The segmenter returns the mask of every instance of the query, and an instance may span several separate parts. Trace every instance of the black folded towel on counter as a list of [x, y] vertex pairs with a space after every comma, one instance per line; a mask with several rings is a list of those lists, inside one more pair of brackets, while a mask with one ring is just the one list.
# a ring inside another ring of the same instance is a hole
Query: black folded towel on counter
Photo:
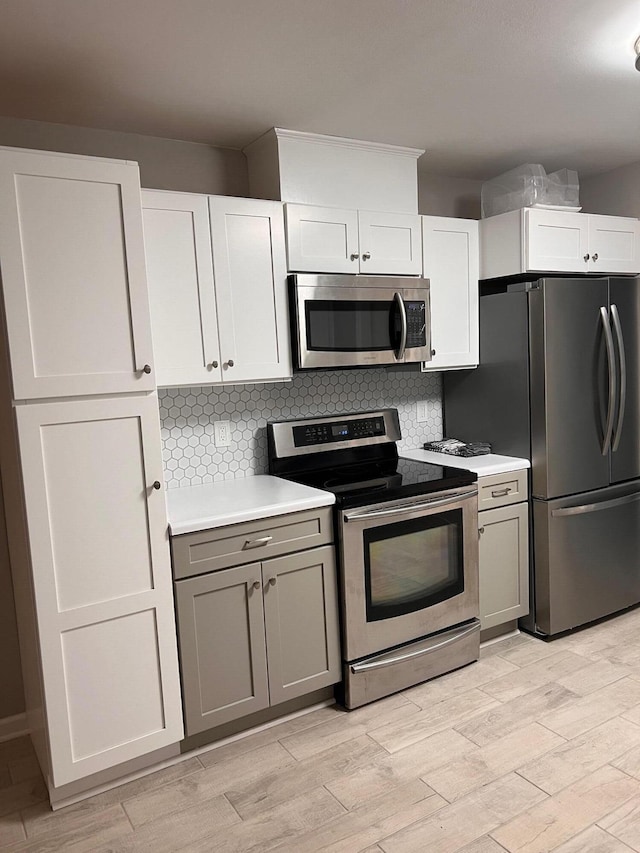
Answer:
[[423, 446], [426, 450], [438, 452], [461, 457], [469, 457], [488, 454], [491, 453], [491, 445], [486, 442], [472, 442], [466, 443], [456, 439], [448, 438], [437, 441], [425, 442]]

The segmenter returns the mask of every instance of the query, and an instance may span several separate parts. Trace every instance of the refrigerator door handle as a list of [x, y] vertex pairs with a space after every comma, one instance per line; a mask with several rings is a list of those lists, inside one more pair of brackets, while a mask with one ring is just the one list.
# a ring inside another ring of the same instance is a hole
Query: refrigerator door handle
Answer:
[[602, 321], [607, 354], [609, 387], [609, 393], [607, 417], [604, 432], [602, 450], [602, 455], [606, 456], [610, 448], [613, 431], [613, 420], [615, 407], [616, 385], [616, 367], [614, 355], [614, 350], [613, 337], [608, 314], [607, 308], [601, 305], [600, 310], [600, 316]]
[[618, 310], [616, 305], [611, 303], [611, 314], [613, 322], [613, 327], [615, 331], [620, 369], [620, 388], [617, 419], [612, 446], [612, 451], [617, 451], [620, 441], [625, 412], [627, 385], [627, 376], [625, 348], [620, 319]]
[[634, 493], [634, 494], [595, 503], [581, 505], [574, 507], [559, 508], [551, 511], [552, 518], [579, 515], [612, 508], [633, 503], [640, 500], [640, 493]]

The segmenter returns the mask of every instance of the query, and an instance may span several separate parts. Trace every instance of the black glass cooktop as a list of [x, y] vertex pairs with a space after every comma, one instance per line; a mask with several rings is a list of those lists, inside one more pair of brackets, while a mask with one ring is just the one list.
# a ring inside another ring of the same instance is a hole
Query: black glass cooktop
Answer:
[[394, 460], [376, 461], [333, 468], [283, 474], [284, 478], [335, 493], [336, 503], [340, 508], [350, 508], [470, 485], [477, 481], [476, 474], [462, 469], [399, 458]]

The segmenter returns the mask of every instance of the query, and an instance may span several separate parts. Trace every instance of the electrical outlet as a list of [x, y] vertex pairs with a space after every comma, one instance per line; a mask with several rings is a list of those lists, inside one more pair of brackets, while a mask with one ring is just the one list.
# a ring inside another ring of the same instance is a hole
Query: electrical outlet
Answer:
[[219, 421], [214, 423], [214, 438], [216, 447], [225, 447], [230, 445], [231, 441], [230, 421]]
[[417, 409], [416, 418], [418, 422], [423, 423], [428, 421], [428, 411], [427, 402], [423, 401], [417, 401]]

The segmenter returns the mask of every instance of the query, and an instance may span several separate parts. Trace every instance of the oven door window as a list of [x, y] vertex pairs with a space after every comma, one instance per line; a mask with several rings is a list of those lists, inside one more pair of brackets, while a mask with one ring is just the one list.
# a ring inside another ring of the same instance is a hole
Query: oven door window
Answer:
[[367, 621], [371, 622], [399, 616], [421, 610], [464, 592], [462, 508], [404, 522], [398, 522], [369, 529], [363, 532]]
[[397, 350], [400, 339], [400, 320], [394, 300], [305, 300], [307, 350], [311, 351], [330, 352], [367, 352]]

